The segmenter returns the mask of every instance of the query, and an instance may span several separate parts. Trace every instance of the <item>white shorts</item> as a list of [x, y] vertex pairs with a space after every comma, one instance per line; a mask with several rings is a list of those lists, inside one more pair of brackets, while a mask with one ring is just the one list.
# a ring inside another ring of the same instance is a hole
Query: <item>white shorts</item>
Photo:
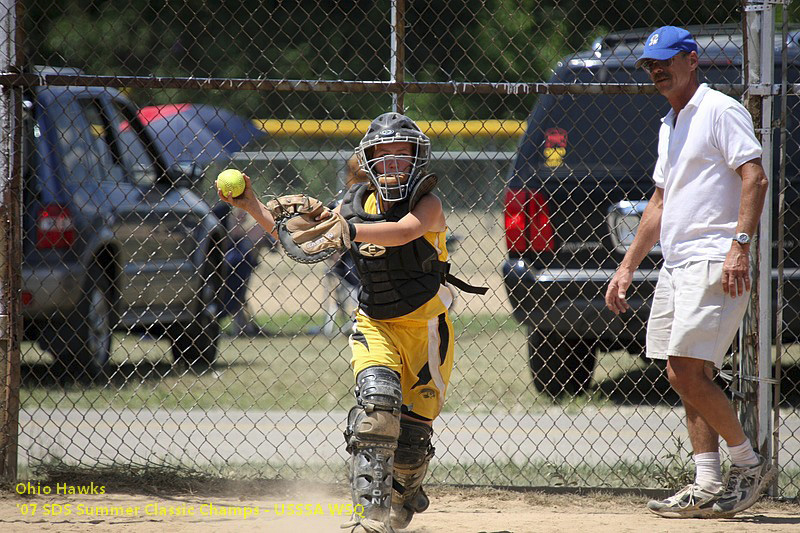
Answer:
[[688, 357], [712, 362], [716, 368], [721, 368], [723, 359], [736, 334], [748, 305], [750, 291], [733, 299], [722, 290], [722, 261], [703, 260], [690, 262], [674, 268], [662, 267], [655, 290], [647, 328], [646, 355], [652, 359], [667, 359], [671, 357]]

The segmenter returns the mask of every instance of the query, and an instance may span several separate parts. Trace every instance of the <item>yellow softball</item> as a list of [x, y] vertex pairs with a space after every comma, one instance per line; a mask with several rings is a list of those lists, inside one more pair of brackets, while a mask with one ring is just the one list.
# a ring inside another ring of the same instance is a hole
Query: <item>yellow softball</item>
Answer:
[[216, 186], [222, 193], [226, 197], [231, 194], [233, 197], [237, 197], [243, 194], [246, 185], [243, 173], [236, 169], [226, 169], [219, 174], [216, 180]]

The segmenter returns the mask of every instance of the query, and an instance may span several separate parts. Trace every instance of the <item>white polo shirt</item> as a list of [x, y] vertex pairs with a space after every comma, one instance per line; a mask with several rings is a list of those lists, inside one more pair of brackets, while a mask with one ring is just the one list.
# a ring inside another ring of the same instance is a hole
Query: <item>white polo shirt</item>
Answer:
[[663, 118], [659, 133], [658, 158], [653, 176], [656, 186], [664, 190], [664, 206], [661, 224], [660, 240], [665, 266], [673, 267], [694, 260], [724, 260], [731, 246], [736, 231], [743, 179], [734, 170], [743, 164], [761, 156], [762, 149], [754, 134], [752, 117], [740, 102], [702, 84], [676, 119], [673, 109]]

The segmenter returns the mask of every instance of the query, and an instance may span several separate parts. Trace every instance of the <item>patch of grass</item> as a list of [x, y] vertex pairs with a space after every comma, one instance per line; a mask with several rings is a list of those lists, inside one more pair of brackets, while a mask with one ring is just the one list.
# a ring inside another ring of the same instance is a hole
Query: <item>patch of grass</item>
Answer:
[[[23, 345], [23, 383], [21, 398], [23, 407], [130, 408], [205, 409], [241, 409], [245, 410], [349, 408], [352, 401], [353, 376], [349, 365], [350, 351], [346, 334], [332, 337], [305, 334], [311, 326], [320, 326], [324, 321], [324, 315], [277, 313], [255, 317], [260, 326], [273, 336], [224, 338], [220, 341], [218, 361], [212, 369], [196, 373], [172, 362], [168, 340], [117, 333], [109, 369], [110, 381], [93, 387], [57, 386], [47, 382], [47, 365], [53, 359], [30, 342]], [[535, 392], [528, 367], [525, 330], [509, 317], [490, 313], [473, 314], [461, 313], [454, 316], [456, 335], [455, 362], [444, 410], [448, 411], [487, 412], [498, 408], [516, 413], [538, 411], [552, 405], [552, 400]], [[607, 381], [644, 364], [623, 352], [602, 354], [595, 380]], [[560, 402], [565, 409], [575, 411], [588, 404], [601, 405], [608, 403], [608, 395], [596, 393]]]
[[486, 313], [484, 314], [454, 314], [452, 317], [456, 338], [469, 337], [473, 337], [484, 335], [488, 332], [500, 332], [509, 333], [520, 329], [521, 327], [514, 318], [510, 316]]
[[[348, 408], [352, 401], [353, 376], [349, 365], [350, 353], [347, 336], [306, 335], [307, 328], [324, 323], [323, 315], [278, 313], [256, 317], [261, 326], [276, 336], [222, 338], [217, 365], [199, 374], [173, 363], [168, 340], [117, 333], [109, 369], [111, 378], [107, 383], [90, 387], [54, 385], [47, 380], [47, 366], [53, 358], [30, 343], [23, 343], [23, 383], [21, 398], [23, 407], [129, 408], [210, 409], [317, 409]], [[549, 398], [538, 394], [532, 385], [527, 359], [526, 332], [508, 317], [485, 313], [474, 315], [462, 313], [455, 316], [456, 342], [454, 366], [444, 410], [483, 413], [498, 409], [513, 413], [538, 412], [554, 403]], [[601, 406], [612, 404], [652, 404], [677, 401], [661, 368], [623, 352], [600, 352], [590, 395], [561, 399], [558, 403], [568, 412], [576, 412], [588, 405]]]
[[110, 376], [108, 383], [91, 387], [43, 385], [38, 379], [46, 372], [44, 355], [27, 352], [25, 362], [33, 366], [23, 383], [21, 397], [22, 407], [130, 408], [209, 409], [229, 409], [260, 410], [297, 408], [328, 410], [349, 405], [353, 380], [349, 364], [349, 348], [345, 336], [329, 339], [319, 336], [289, 336], [221, 339], [218, 362], [213, 368], [197, 373], [171, 361], [168, 341], [121, 335], [116, 338], [116, 349], [109, 368]]
[[[224, 338], [220, 341], [218, 361], [212, 369], [196, 373], [172, 362], [168, 340], [117, 333], [109, 369], [110, 381], [93, 387], [47, 385], [47, 366], [52, 358], [32, 343], [23, 345], [23, 385], [20, 396], [23, 407], [129, 408], [208, 409], [319, 409], [348, 408], [352, 401], [353, 378], [349, 364], [350, 350], [345, 334], [329, 338], [319, 335], [306, 335], [307, 328], [324, 323], [324, 315], [278, 313], [258, 316], [258, 324], [275, 336]], [[500, 319], [489, 313], [481, 315], [462, 314], [456, 317], [456, 330], [466, 330], [457, 341], [456, 369], [452, 378], [447, 409], [452, 410], [468, 404], [476, 409], [481, 403], [490, 407], [500, 404], [510, 408], [534, 405], [536, 394], [529, 389], [527, 375], [518, 371], [526, 363], [510, 345], [524, 344], [524, 336]], [[501, 362], [487, 354], [504, 353], [509, 360]]]
[[694, 481], [694, 466], [690, 452], [685, 456], [681, 456], [682, 452], [686, 454], [686, 448], [682, 440], [678, 437], [674, 437], [675, 451], [667, 451], [661, 458], [666, 461], [660, 464], [659, 470], [654, 473], [654, 479], [659, 485], [667, 487], [682, 487]]
[[[323, 326], [325, 319], [325, 315], [320, 313], [312, 314], [305, 312], [290, 313], [282, 312], [271, 314], [259, 314], [254, 317], [254, 321], [265, 330], [279, 336], [289, 336], [306, 335], [310, 328]], [[340, 325], [344, 325], [344, 320], [341, 316], [339, 319]]]
[[499, 408], [515, 412], [541, 409], [550, 404], [549, 400], [539, 396], [532, 387], [526, 359], [525, 343], [526, 335], [517, 330], [487, 330], [484, 334], [472, 337], [458, 337], [456, 342], [454, 368], [451, 378], [444, 410], [449, 412], [456, 411], [469, 411], [475, 413], [484, 413]]

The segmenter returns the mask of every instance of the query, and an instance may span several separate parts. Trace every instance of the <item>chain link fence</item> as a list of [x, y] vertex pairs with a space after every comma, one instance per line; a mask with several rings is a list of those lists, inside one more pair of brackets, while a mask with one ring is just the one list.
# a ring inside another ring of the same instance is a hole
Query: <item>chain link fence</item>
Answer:
[[[741, 3], [668, 1], [657, 7], [618, 2], [440, 1], [150, 2], [29, 1], [5, 3], [18, 10], [11, 43], [22, 57], [0, 79], [20, 97], [14, 115], [19, 126], [22, 287], [20, 293], [23, 317], [18, 453], [20, 477], [60, 466], [166, 467], [236, 478], [345, 479], [344, 420], [354, 400], [348, 341], [357, 285], [343, 256], [312, 266], [293, 264], [252, 220], [218, 202], [213, 180], [224, 167], [241, 169], [262, 197], [302, 191], [328, 202], [340, 197], [348, 179], [348, 162], [370, 119], [387, 110], [402, 109], [432, 138], [434, 169], [447, 218], [452, 269], [469, 283], [490, 287], [485, 297], [461, 293], [453, 306], [457, 355], [444, 412], [434, 425], [436, 453], [429, 482], [480, 485], [668, 488], [682, 481], [692, 461], [682, 410], [661, 366], [643, 359], [644, 328], [661, 255], [656, 247], [637, 274], [630, 299], [634, 310], [619, 319], [603, 308], [602, 295], [633, 234], [652, 186], [658, 126], [669, 106], [634, 64], [649, 30], [665, 24], [690, 25], [700, 45], [703, 76], [715, 87], [738, 97], [743, 93]], [[800, 157], [798, 149], [798, 35], [790, 30], [784, 47], [778, 30], [775, 79], [788, 75], [786, 113], [775, 97], [773, 294], [783, 342], [774, 347], [776, 456], [782, 471], [772, 495], [795, 498], [800, 488], [800, 258], [796, 240]], [[737, 399], [739, 372], [729, 361], [719, 381]], [[777, 15], [794, 21], [796, 5]]]

